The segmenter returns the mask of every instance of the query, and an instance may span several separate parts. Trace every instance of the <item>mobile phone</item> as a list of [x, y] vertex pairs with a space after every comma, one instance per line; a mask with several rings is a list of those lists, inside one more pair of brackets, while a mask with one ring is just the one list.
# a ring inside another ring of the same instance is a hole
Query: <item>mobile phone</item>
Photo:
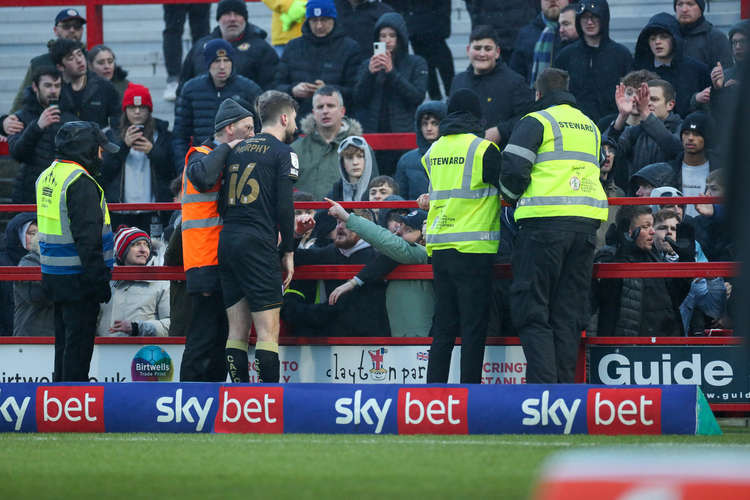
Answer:
[[373, 46], [374, 55], [385, 54], [386, 50], [386, 46], [385, 42], [375, 42], [374, 41]]
[[48, 102], [48, 107], [54, 107], [59, 108], [59, 100], [57, 99], [49, 99]]
[[135, 128], [138, 129], [142, 130], [146, 127], [142, 124], [137, 124], [139, 125], [134, 125]]

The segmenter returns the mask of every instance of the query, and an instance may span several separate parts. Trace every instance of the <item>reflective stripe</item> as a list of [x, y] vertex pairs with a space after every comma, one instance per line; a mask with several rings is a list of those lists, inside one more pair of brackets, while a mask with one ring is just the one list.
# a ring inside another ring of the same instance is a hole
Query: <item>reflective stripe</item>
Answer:
[[499, 241], [500, 235], [500, 231], [476, 231], [472, 232], [443, 233], [435, 234], [426, 234], [426, 243], [433, 244], [473, 241]]
[[[477, 137], [470, 144], [466, 156], [466, 161], [463, 167], [463, 175], [461, 188], [457, 189], [434, 191], [430, 191], [430, 200], [443, 200], [452, 198], [461, 199], [478, 199], [490, 196], [497, 196], [497, 189], [493, 187], [476, 190], [471, 190], [471, 180], [473, 169], [474, 157], [477, 149], [484, 139]], [[425, 155], [428, 166], [429, 164], [429, 150]]]
[[55, 267], [60, 266], [81, 267], [82, 265], [80, 259], [77, 255], [69, 257], [55, 257], [43, 255], [40, 255], [40, 262], [42, 265], [51, 266]]
[[577, 205], [584, 205], [599, 208], [608, 208], [607, 199], [601, 200], [592, 197], [578, 196], [573, 196], [569, 197], [563, 196], [547, 196], [545, 197], [538, 197], [522, 198], [518, 203], [519, 206], [542, 206]]
[[218, 191], [213, 191], [215, 192], [211, 192], [192, 194], [184, 194], [182, 198], [182, 203], [212, 202], [218, 201]]
[[204, 228], [222, 226], [222, 221], [221, 217], [213, 217], [211, 218], [203, 219], [183, 220], [182, 225], [182, 229], [184, 230], [196, 228]]
[[536, 163], [541, 163], [546, 161], [565, 160], [579, 161], [591, 163], [598, 167], [599, 167], [598, 159], [593, 155], [586, 153], [575, 151], [554, 151], [550, 152], [540, 153], [536, 158]]
[[505, 196], [507, 198], [514, 200], [518, 199], [520, 196], [520, 194], [517, 194], [512, 192], [501, 183], [500, 186], [502, 192]]
[[537, 112], [546, 118], [550, 123], [553, 136], [554, 140], [554, 151], [563, 151], [563, 139], [561, 129], [557, 121], [550, 113], [545, 110], [542, 110]]
[[520, 157], [525, 159], [531, 163], [535, 163], [537, 157], [536, 153], [526, 148], [513, 144], [509, 144], [503, 151]]

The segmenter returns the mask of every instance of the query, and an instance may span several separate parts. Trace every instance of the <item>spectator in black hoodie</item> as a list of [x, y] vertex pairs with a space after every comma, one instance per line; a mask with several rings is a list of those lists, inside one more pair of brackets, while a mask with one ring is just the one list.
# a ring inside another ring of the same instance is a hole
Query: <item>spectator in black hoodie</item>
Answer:
[[617, 111], [612, 92], [623, 76], [631, 70], [633, 61], [631, 54], [626, 47], [610, 39], [609, 34], [610, 14], [607, 0], [587, 0], [578, 4], [576, 20], [576, 28], [580, 36], [579, 40], [561, 50], [552, 65], [568, 71], [570, 78], [570, 91], [575, 97], [581, 111], [597, 123], [601, 117]]
[[416, 200], [419, 195], [428, 192], [429, 180], [426, 171], [421, 163], [421, 159], [431, 144], [440, 136], [440, 124], [446, 115], [446, 105], [438, 101], [428, 101], [418, 107], [415, 116], [415, 127], [417, 143], [417, 148], [403, 154], [398, 161], [394, 178], [399, 187], [399, 191], [404, 198], [410, 200]]
[[372, 40], [386, 43], [386, 53], [374, 55], [361, 63], [354, 89], [354, 103], [362, 111], [360, 120], [366, 133], [411, 132], [413, 125], [413, 117], [418, 105], [424, 101], [428, 78], [426, 61], [420, 56], [409, 54], [409, 39], [403, 17], [399, 13], [391, 12], [383, 15], [375, 24]]
[[48, 167], [54, 158], [54, 138], [62, 123], [78, 119], [72, 113], [62, 111], [58, 104], [62, 84], [61, 73], [52, 66], [36, 68], [30, 87], [26, 89], [23, 108], [17, 112], [16, 116], [24, 126], [22, 131], [13, 135], [8, 138], [10, 152], [14, 159], [23, 164], [14, 182], [12, 199], [14, 203], [35, 203], [35, 183], [39, 174]]
[[653, 71], [673, 86], [676, 94], [675, 99], [675, 112], [683, 118], [691, 111], [691, 102], [695, 95], [711, 85], [708, 66], [697, 60], [684, 54], [683, 47], [684, 43], [679, 30], [679, 25], [672, 15], [662, 12], [653, 16], [642, 30], [636, 43], [634, 68]]
[[[30, 240], [34, 232], [28, 231], [30, 227], [36, 228], [36, 214], [32, 212], [25, 212], [15, 215], [9, 222], [4, 233], [4, 247], [0, 252], [0, 266], [16, 266], [30, 248]], [[2, 281], [0, 285], [0, 336], [12, 336], [14, 331], [14, 294], [12, 281]], [[30, 233], [29, 239], [25, 236]]]
[[293, 95], [300, 106], [299, 117], [304, 117], [312, 111], [312, 96], [316, 90], [325, 86], [329, 86], [339, 91], [347, 105], [351, 104], [352, 92], [356, 82], [360, 59], [358, 43], [348, 36], [339, 23], [336, 10], [331, 1], [310, 0], [307, 4], [306, 19], [302, 27], [302, 36], [290, 41], [286, 47], [276, 71], [274, 86], [277, 90]]

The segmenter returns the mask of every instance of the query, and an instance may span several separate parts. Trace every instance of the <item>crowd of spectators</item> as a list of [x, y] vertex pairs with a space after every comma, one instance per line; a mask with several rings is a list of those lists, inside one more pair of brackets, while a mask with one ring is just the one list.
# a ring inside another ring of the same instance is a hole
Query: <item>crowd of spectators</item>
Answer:
[[[179, 202], [181, 177], [189, 147], [212, 139], [219, 103], [230, 97], [250, 109], [261, 91], [275, 89], [292, 95], [298, 103], [300, 136], [291, 144], [300, 161], [295, 201], [331, 199], [331, 211], [297, 211], [299, 220], [315, 219], [315, 228], [299, 233], [295, 264], [364, 264], [364, 269], [350, 280], [295, 281], [285, 297], [282, 318], [293, 335], [430, 336], [434, 308], [431, 282], [384, 279], [399, 264], [427, 264], [422, 226], [427, 214], [420, 210], [344, 210], [336, 201], [416, 200], [431, 189], [421, 158], [441, 133], [440, 123], [447, 118], [446, 100], [464, 88], [479, 95], [482, 111], [480, 134], [503, 148], [521, 116], [546, 107], [534, 90], [535, 78], [548, 67], [564, 68], [570, 76], [570, 93], [577, 105], [602, 131], [601, 181], [608, 196], [722, 196], [726, 185], [719, 140], [743, 77], [750, 22], [740, 22], [725, 35], [704, 18], [705, 0], [674, 0], [674, 13], [656, 13], [641, 30], [633, 53], [611, 37], [608, 0], [464, 0], [473, 25], [465, 47], [470, 66], [456, 73], [446, 40], [450, 35], [450, 0], [263, 0], [272, 13], [272, 37], [250, 21], [244, 0], [219, 0], [215, 30], [209, 32], [208, 5], [164, 5], [164, 53], [169, 83], [162, 99], [175, 102], [174, 126], [152, 116], [154, 105], [150, 89], [131, 81], [111, 48], [100, 44], [86, 51], [82, 42], [86, 21], [75, 8], [64, 9], [56, 16], [48, 51], [32, 59], [11, 110], [0, 118], [11, 156], [21, 164], [12, 195], [14, 203], [35, 203], [35, 178], [55, 160], [54, 137], [62, 124], [77, 120], [95, 121], [121, 150], [102, 156], [102, 183], [108, 203]], [[592, 289], [590, 333], [601, 335], [693, 335], [707, 328], [730, 327], [726, 309], [732, 305], [730, 282], [722, 279], [628, 278], [598, 281]], [[610, 207], [609, 218], [598, 231], [598, 262], [732, 261], [735, 257], [722, 204]], [[184, 283], [112, 282], [112, 300], [102, 308], [100, 335], [181, 335], [185, 328]], [[112, 227], [124, 224], [116, 236], [118, 265], [147, 265], [181, 263], [180, 212], [113, 212]], [[52, 306], [33, 282], [1, 285], [0, 335], [51, 335]], [[13, 217], [4, 235], [2, 265], [38, 266], [39, 254], [34, 213]], [[363, 133], [416, 132], [417, 148], [404, 153], [373, 151]], [[498, 280], [494, 287], [490, 335], [513, 335], [507, 318], [507, 280]], [[496, 262], [509, 262], [516, 229], [511, 206], [502, 209], [502, 241]], [[179, 40], [188, 14], [193, 44], [183, 61]], [[170, 302], [175, 316], [170, 327]]]

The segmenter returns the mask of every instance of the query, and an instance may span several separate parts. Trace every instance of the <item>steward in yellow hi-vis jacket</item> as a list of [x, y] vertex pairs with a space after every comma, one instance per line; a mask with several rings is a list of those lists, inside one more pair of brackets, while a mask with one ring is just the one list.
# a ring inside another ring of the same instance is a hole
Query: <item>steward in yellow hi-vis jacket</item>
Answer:
[[55, 354], [53, 380], [57, 382], [77, 381], [88, 382], [100, 303], [108, 302], [111, 296], [110, 283], [113, 262], [114, 239], [110, 227], [110, 216], [102, 188], [94, 178], [99, 175], [102, 149], [113, 154], [120, 148], [109, 141], [94, 122], [75, 121], [64, 124], [55, 136], [56, 159], [36, 180], [37, 215], [43, 290], [54, 303], [55, 325]]
[[520, 229], [514, 244], [512, 262], [513, 278], [510, 301], [513, 324], [518, 331], [527, 361], [526, 383], [573, 383], [581, 333], [587, 323], [589, 295], [597, 229], [602, 221], [607, 219], [608, 206], [606, 196], [599, 180], [601, 136], [596, 124], [575, 107], [575, 98], [567, 92], [569, 79], [566, 71], [551, 68], [544, 71], [536, 81], [537, 111], [524, 116], [515, 128], [503, 153], [503, 164], [500, 187], [504, 198], [516, 206], [515, 217]]
[[427, 172], [430, 183], [428, 217], [426, 223], [426, 249], [432, 260], [434, 276], [435, 312], [427, 376], [427, 383], [447, 383], [451, 357], [456, 336], [462, 337], [460, 377], [461, 383], [480, 383], [492, 291], [493, 261], [498, 250], [500, 235], [500, 214], [499, 181], [501, 153], [495, 144], [482, 138], [480, 101], [476, 93], [468, 89], [460, 89], [449, 99], [447, 116], [440, 124], [440, 137], [423, 156], [422, 163]]
[[226, 159], [240, 141], [253, 136], [257, 119], [254, 112], [232, 99], [225, 99], [220, 105], [215, 118], [215, 136], [196, 147], [191, 147], [186, 156], [182, 187], [182, 220], [181, 225], [184, 267], [186, 272], [187, 289], [191, 303], [190, 318], [186, 334], [186, 341], [180, 371], [180, 381], [211, 382], [224, 382], [227, 376], [225, 350], [228, 334], [228, 325], [219, 276], [218, 253], [219, 235], [223, 226], [219, 208], [219, 194], [222, 184], [222, 175]]

